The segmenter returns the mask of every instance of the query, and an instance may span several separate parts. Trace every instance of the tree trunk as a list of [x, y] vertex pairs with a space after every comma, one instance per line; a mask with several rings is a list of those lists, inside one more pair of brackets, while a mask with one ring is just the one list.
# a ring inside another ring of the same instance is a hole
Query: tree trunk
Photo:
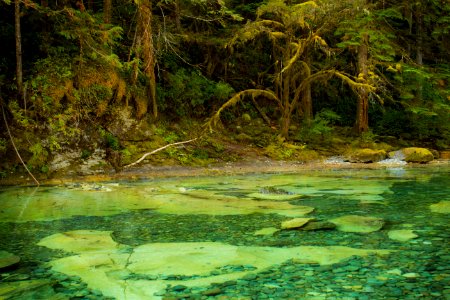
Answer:
[[[311, 92], [311, 85], [309, 82], [305, 87], [304, 91], [302, 93], [302, 97], [300, 105], [301, 109], [299, 110], [301, 111], [303, 120], [308, 124], [310, 124], [313, 117], [312, 97]], [[309, 67], [310, 66], [312, 65], [311, 57], [309, 52], [305, 51], [306, 58], [305, 59], [305, 63], [306, 63], [308, 67], [305, 71], [306, 71], [305, 78], [308, 78], [311, 74]]]
[[[359, 133], [367, 132], [369, 128], [368, 121], [368, 108], [369, 104], [368, 97], [369, 94], [366, 88], [360, 88], [357, 106], [357, 113], [356, 117], [355, 130]], [[361, 44], [358, 48], [358, 77], [365, 81], [367, 80], [368, 72], [368, 35], [364, 34], [362, 38]]]
[[416, 34], [416, 63], [419, 65], [423, 65], [423, 26], [422, 17], [420, 13], [421, 12], [417, 12], [416, 21], [416, 27], [417, 25]]
[[302, 116], [304, 121], [308, 124], [310, 124], [313, 117], [312, 98], [311, 89], [311, 85], [307, 84], [302, 94], [301, 109], [303, 116]]
[[291, 119], [291, 115], [289, 107], [289, 104], [288, 107], [284, 107], [283, 110], [283, 115], [281, 121], [281, 136], [285, 138], [286, 139], [288, 139], [289, 134], [289, 130]]
[[20, 98], [22, 97], [23, 93], [23, 84], [22, 61], [22, 48], [21, 37], [20, 14], [20, 0], [15, 0], [15, 35], [16, 57], [16, 80], [19, 97]]
[[176, 0], [174, 1], [175, 15], [175, 20], [176, 28], [177, 32], [181, 32], [181, 19], [180, 4], [180, 0]]
[[[423, 38], [424, 40], [423, 31], [423, 17], [420, 10], [421, 9], [420, 7], [416, 7], [417, 10], [416, 15], [416, 62], [419, 66], [423, 66]], [[420, 103], [423, 99], [423, 86], [424, 84], [422, 76], [418, 75], [418, 83], [416, 95], [416, 98]]]
[[152, 5], [151, 1], [147, 0], [142, 0], [139, 5], [138, 30], [138, 36], [141, 40], [141, 49], [137, 49], [143, 54], [141, 56], [143, 60], [144, 73], [148, 80], [148, 95], [152, 108], [153, 117], [156, 119], [158, 116], [158, 109], [156, 100], [156, 78], [154, 70], [155, 65], [156, 61], [155, 60], [153, 43], [152, 36]]
[[111, 24], [112, 14], [112, 0], [104, 0], [103, 11], [103, 19], [104, 23], [109, 24]]
[[[280, 74], [282, 82], [281, 87], [280, 85], [281, 91], [281, 101], [283, 109], [281, 119], [281, 133], [282, 137], [288, 139], [290, 122], [291, 121], [290, 98], [291, 77], [292, 71], [290, 69], [285, 72]], [[284, 61], [290, 61], [287, 57]]]
[[93, 11], [94, 11], [94, 1], [92, 0], [88, 0], [88, 5], [87, 3], [88, 7], [88, 10]]

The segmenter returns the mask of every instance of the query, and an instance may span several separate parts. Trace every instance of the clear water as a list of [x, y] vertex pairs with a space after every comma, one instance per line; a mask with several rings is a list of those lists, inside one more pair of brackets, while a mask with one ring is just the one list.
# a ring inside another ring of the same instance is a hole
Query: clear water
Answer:
[[[450, 199], [450, 171], [449, 167], [416, 169], [397, 167], [380, 170], [337, 170], [306, 172], [295, 174], [272, 174], [240, 176], [181, 178], [119, 182], [70, 184], [60, 186], [28, 187], [7, 187], [0, 189], [0, 249], [19, 256], [20, 264], [0, 270], [0, 299], [288, 299], [450, 299], [449, 213], [446, 204]], [[372, 232], [345, 232], [342, 228], [310, 231], [300, 230], [279, 230], [282, 222], [296, 217], [315, 218], [309, 222], [328, 221], [347, 215], [380, 218], [385, 226]], [[401, 240], [393, 239], [391, 233], [397, 231], [415, 234], [414, 238]], [[272, 234], [254, 234], [265, 228], [272, 228]], [[439, 203], [435, 211], [430, 208]]]

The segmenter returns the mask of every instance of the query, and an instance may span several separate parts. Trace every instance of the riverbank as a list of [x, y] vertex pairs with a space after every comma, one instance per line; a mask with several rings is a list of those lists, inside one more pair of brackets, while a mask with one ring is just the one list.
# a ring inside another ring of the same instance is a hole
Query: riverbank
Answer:
[[[262, 156], [256, 156], [252, 154], [242, 158], [238, 161], [230, 162], [222, 162], [212, 163], [206, 166], [190, 166], [174, 165], [166, 166], [162, 165], [156, 166], [150, 163], [144, 163], [135, 167], [126, 169], [116, 173], [113, 168], [106, 166], [94, 174], [82, 174], [74, 172], [70, 172], [46, 178], [38, 178], [41, 185], [54, 185], [75, 182], [94, 182], [128, 180], [149, 180], [157, 178], [209, 176], [239, 175], [257, 173], [294, 173], [306, 171], [315, 171], [319, 172], [323, 170], [338, 169], [374, 169], [397, 168], [437, 168], [450, 166], [450, 160], [446, 159], [438, 159], [425, 164], [395, 162], [387, 164], [383, 163], [352, 163], [343, 161], [339, 158], [325, 158], [308, 162], [296, 161], [278, 161]], [[15, 175], [0, 179], [0, 185], [6, 186], [17, 185], [33, 185], [35, 184], [32, 178], [26, 174]]]

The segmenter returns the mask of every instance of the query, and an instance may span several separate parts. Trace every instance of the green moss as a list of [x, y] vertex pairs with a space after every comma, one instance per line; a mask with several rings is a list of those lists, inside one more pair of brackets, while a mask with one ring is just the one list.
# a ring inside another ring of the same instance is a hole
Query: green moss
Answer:
[[410, 162], [412, 162], [425, 163], [433, 160], [434, 158], [433, 154], [427, 149], [425, 148], [413, 147], [409, 147], [411, 148], [406, 148], [402, 149], [403, 154], [404, 153], [405, 157], [405, 161]]
[[265, 148], [264, 154], [273, 159], [280, 160], [288, 159], [292, 157], [294, 153], [294, 149], [290, 149], [285, 147], [284, 148], [282, 144], [271, 144], [266, 147]]
[[91, 151], [87, 149], [83, 149], [81, 153], [81, 159], [85, 160], [85, 159], [89, 158], [92, 154], [92, 152]]
[[367, 148], [363, 148], [365, 149], [357, 149], [352, 151], [348, 156], [350, 161], [353, 162], [363, 163], [376, 162], [380, 161], [386, 158], [387, 155], [386, 151], [382, 150], [375, 150]]
[[313, 150], [306, 149], [299, 151], [296, 155], [297, 159], [300, 161], [309, 162], [307, 161], [312, 161], [316, 160], [320, 158], [320, 154], [317, 151]]

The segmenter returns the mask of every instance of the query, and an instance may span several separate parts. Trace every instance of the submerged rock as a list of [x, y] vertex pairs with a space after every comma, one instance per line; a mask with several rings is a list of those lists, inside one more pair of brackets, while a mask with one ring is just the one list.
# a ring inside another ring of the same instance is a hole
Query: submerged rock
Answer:
[[286, 195], [293, 194], [283, 189], [270, 186], [267, 187], [263, 187], [260, 189], [260, 193], [265, 194], [277, 194]]
[[309, 231], [322, 230], [331, 230], [336, 228], [336, 226], [334, 223], [326, 221], [310, 221], [304, 226], [299, 229], [302, 230]]
[[[75, 215], [92, 216], [108, 216], [122, 213], [126, 211], [142, 209], [153, 209], [159, 212], [164, 213], [184, 215], [191, 214], [226, 215], [240, 215], [256, 213], [272, 213], [292, 217], [301, 217], [313, 211], [314, 207], [296, 205], [283, 201], [258, 200], [244, 197], [225, 195], [209, 190], [193, 190], [178, 186], [172, 186], [165, 188], [145, 187], [141, 189], [130, 189], [125, 185], [102, 185], [82, 184], [70, 189], [66, 188], [50, 188], [46, 191], [38, 192], [32, 197], [22, 195], [18, 197], [12, 191], [9, 195], [5, 193], [1, 196], [6, 196], [0, 211], [0, 222], [9, 222], [44, 221], [68, 218]], [[285, 197], [293, 195], [269, 195]], [[53, 209], [59, 206], [63, 209]]]
[[312, 218], [295, 218], [293, 219], [281, 222], [281, 229], [294, 229], [299, 228], [303, 226], [310, 221], [314, 219]]
[[279, 194], [259, 193], [251, 193], [247, 195], [247, 196], [251, 198], [265, 200], [273, 200], [288, 201], [298, 199], [302, 197], [301, 195], [291, 194]]
[[[251, 273], [258, 272], [291, 259], [297, 263], [313, 263], [323, 265], [329, 265], [334, 264], [353, 256], [366, 256], [370, 254], [386, 255], [393, 251], [387, 250], [378, 250], [358, 249], [340, 246], [319, 247], [315, 246], [303, 246], [287, 248], [246, 246], [235, 246], [217, 242], [155, 243], [140, 245], [128, 253], [118, 250], [128, 245], [117, 245], [119, 249], [114, 249], [114, 243], [108, 242], [105, 248], [98, 247], [88, 248], [82, 246], [74, 247], [78, 240], [79, 232], [67, 232], [48, 237], [42, 240], [39, 245], [68, 252], [75, 252], [75, 255], [57, 259], [49, 263], [54, 271], [74, 276], [79, 276], [90, 288], [101, 291], [105, 296], [120, 299], [161, 299], [161, 291], [169, 285], [173, 286], [182, 285], [187, 288], [192, 287], [207, 286], [213, 283], [224, 283], [242, 278]], [[95, 231], [88, 231], [89, 234], [80, 233], [86, 239], [82, 242], [91, 245], [96, 245], [98, 240], [104, 241], [111, 232]], [[238, 268], [226, 273], [218, 271], [228, 266], [253, 266], [249, 268]], [[125, 279], [117, 275], [122, 269], [135, 275], [136, 279], [129, 277]], [[207, 293], [212, 296], [220, 293], [218, 289]], [[152, 278], [152, 280], [143, 280], [143, 278]], [[61, 236], [68, 237], [61, 240]]]
[[68, 232], [55, 234], [42, 239], [37, 245], [53, 249], [57, 249], [64, 245], [64, 250], [68, 252], [73, 252], [78, 253], [83, 252], [119, 250], [119, 244], [114, 241], [111, 236], [112, 231], [101, 231], [101, 232], [93, 230], [76, 230]]
[[14, 265], [20, 262], [20, 257], [10, 253], [9, 252], [0, 250], [0, 269], [9, 267]]
[[254, 233], [254, 235], [272, 235], [280, 230], [274, 227], [267, 227], [269, 228], [264, 228], [259, 230]]
[[374, 217], [370, 217], [354, 215], [347, 215], [330, 220], [330, 222], [334, 223], [339, 231], [347, 232], [368, 233], [380, 230], [384, 226], [384, 222], [382, 219]]
[[430, 205], [430, 210], [435, 213], [442, 213], [446, 214], [450, 213], [450, 201], [443, 200], [438, 203]]
[[404, 148], [400, 150], [396, 151], [389, 152], [388, 156], [390, 157], [388, 158], [401, 158], [405, 161], [407, 162], [420, 163], [426, 163], [432, 161], [434, 158], [432, 152], [425, 148], [414, 147], [410, 147], [408, 148]]
[[419, 236], [412, 231], [414, 230], [409, 230], [404, 229], [406, 230], [392, 230], [388, 232], [388, 235], [390, 239], [399, 241], [404, 242], [415, 238]]
[[51, 286], [51, 280], [39, 279], [37, 280], [33, 280], [17, 281], [0, 283], [0, 299], [69, 299], [59, 294], [56, 294]]

